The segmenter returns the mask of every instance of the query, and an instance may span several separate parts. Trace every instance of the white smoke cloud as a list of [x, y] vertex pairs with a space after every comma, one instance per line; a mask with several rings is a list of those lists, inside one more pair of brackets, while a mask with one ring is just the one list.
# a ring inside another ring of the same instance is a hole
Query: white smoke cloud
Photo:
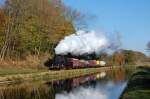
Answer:
[[95, 31], [88, 32], [81, 30], [76, 33], [69, 36], [67, 36], [62, 40], [60, 42], [55, 49], [55, 53], [58, 54], [65, 55], [69, 53], [73, 54], [74, 55], [90, 54], [94, 52], [98, 54], [99, 53], [104, 49], [108, 47], [108, 41], [104, 34], [100, 33], [96, 33]]

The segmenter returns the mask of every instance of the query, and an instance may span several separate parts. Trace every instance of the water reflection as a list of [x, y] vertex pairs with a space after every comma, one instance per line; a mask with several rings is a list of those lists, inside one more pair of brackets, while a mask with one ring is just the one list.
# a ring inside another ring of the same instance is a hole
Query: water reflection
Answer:
[[95, 85], [96, 81], [101, 78], [100, 74], [102, 73], [97, 73], [99, 74], [93, 74], [85, 76], [78, 77], [70, 79], [61, 80], [45, 83], [49, 85], [49, 86], [53, 86], [54, 90], [55, 88], [55, 93], [60, 93], [66, 91], [64, 92], [69, 92], [75, 88], [78, 87], [84, 86], [88, 86]]
[[127, 76], [126, 71], [123, 69], [118, 69], [114, 71], [109, 71], [105, 73], [100, 73], [88, 75], [83, 77], [83, 76], [70, 79], [60, 80], [58, 81], [48, 82], [44, 84], [42, 83], [35, 83], [16, 85], [0, 86], [0, 99], [117, 99], [124, 88], [126, 84]]
[[126, 84], [127, 83], [123, 82], [125, 83], [115, 84], [112, 82], [107, 82], [106, 84], [102, 86], [99, 82], [95, 87], [88, 86], [90, 87], [82, 87], [76, 88], [70, 92], [69, 93], [65, 92], [60, 94], [56, 94], [56, 99], [118, 99], [119, 97], [119, 96], [124, 88]]
[[44, 85], [38, 85], [38, 86], [30, 84], [22, 84], [24, 85], [12, 86], [4, 86], [0, 88], [0, 99], [52, 99], [56, 98], [54, 97], [52, 88], [48, 87], [50, 86]]

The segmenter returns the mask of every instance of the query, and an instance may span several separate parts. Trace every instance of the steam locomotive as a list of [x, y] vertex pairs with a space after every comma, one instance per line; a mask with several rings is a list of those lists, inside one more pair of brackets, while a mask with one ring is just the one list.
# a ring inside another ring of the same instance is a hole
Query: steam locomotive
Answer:
[[53, 70], [54, 69], [71, 69], [86, 68], [90, 68], [104, 66], [106, 65], [106, 62], [105, 61], [101, 61], [92, 59], [84, 59], [80, 57], [81, 58], [75, 57], [70, 57], [62, 55], [57, 55], [52, 59], [51, 59], [44, 64], [49, 67], [49, 68]]

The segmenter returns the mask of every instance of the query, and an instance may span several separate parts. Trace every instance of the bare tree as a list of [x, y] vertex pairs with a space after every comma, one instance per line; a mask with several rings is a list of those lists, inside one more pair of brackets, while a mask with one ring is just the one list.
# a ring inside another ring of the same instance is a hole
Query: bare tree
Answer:
[[121, 32], [115, 32], [112, 36], [111, 43], [109, 47], [111, 49], [115, 51], [120, 49], [120, 48], [122, 44], [122, 37]]
[[150, 52], [150, 40], [147, 44], [147, 51]]
[[62, 10], [63, 14], [62, 12], [63, 15], [66, 19], [67, 20], [73, 23], [73, 24], [76, 29], [77, 30], [85, 28], [87, 26], [86, 21], [86, 16], [80, 12], [75, 9], [71, 8], [72, 7], [62, 5]]

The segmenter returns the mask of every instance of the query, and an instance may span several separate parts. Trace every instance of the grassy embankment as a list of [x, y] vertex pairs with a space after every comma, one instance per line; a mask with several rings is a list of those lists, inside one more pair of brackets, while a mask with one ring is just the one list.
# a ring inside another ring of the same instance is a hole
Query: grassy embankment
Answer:
[[150, 67], [138, 67], [137, 69], [133, 74], [129, 80], [129, 81], [126, 88], [123, 93], [120, 99], [150, 99]]
[[14, 70], [5, 70], [7, 71], [2, 70], [0, 70], [4, 72], [3, 74], [1, 71], [0, 80], [0, 84], [6, 84], [21, 83], [27, 81], [27, 82], [34, 81], [49, 81], [58, 80], [62, 79], [75, 77], [89, 74], [94, 73], [105, 71], [109, 70], [111, 68], [109, 67], [105, 67], [101, 68], [91, 68], [81, 69], [65, 70], [55, 71], [45, 70], [41, 71], [43, 70], [24, 70], [24, 73], [21, 69], [20, 74], [18, 70], [16, 71], [17, 70], [12, 71]]

